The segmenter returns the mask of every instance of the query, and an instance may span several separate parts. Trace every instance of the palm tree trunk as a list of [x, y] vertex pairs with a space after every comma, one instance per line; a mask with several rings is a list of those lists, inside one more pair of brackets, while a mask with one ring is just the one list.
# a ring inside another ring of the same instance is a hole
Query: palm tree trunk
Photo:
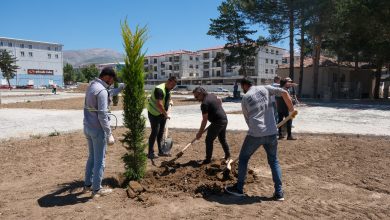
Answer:
[[298, 97], [301, 98], [302, 94], [302, 87], [303, 79], [304, 65], [303, 67], [304, 61], [304, 52], [305, 48], [304, 41], [304, 25], [303, 14], [303, 10], [302, 8], [301, 15], [301, 29], [300, 38], [301, 36], [300, 43], [300, 73], [299, 78], [298, 93]]
[[313, 98], [318, 98], [318, 86], [319, 68], [320, 55], [321, 47], [322, 36], [323, 35], [319, 34], [315, 36], [314, 37], [314, 42], [313, 61]]
[[294, 11], [292, 8], [292, 0], [289, 12], [289, 39], [290, 59], [289, 72], [289, 76], [293, 81], [294, 79]]

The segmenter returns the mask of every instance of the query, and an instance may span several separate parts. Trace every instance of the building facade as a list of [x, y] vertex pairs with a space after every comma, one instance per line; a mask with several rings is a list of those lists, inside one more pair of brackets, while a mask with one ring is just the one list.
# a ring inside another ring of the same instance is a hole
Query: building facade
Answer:
[[[223, 60], [215, 58], [228, 54], [228, 50], [224, 49], [224, 46], [202, 49], [195, 52], [185, 50], [175, 51], [164, 53], [145, 56], [144, 68], [147, 74], [146, 79], [146, 84], [157, 84], [162, 82], [171, 76], [175, 76], [179, 79], [179, 84], [186, 85], [233, 85], [236, 80], [243, 77], [239, 74], [240, 66], [228, 66]], [[270, 82], [276, 74], [276, 70], [282, 62], [282, 57], [285, 52], [284, 49], [271, 46], [266, 46], [258, 48], [255, 56], [248, 66], [247, 75], [253, 79], [258, 84], [262, 84]]]
[[[21, 86], [28, 85], [36, 87], [51, 86], [49, 85], [56, 84], [62, 86], [63, 84], [63, 54], [62, 50], [63, 44], [26, 40], [0, 37], [0, 48], [9, 51], [11, 55], [17, 59], [16, 64], [19, 68], [14, 79], [10, 80], [11, 86]], [[0, 73], [0, 85], [5, 85], [8, 83]]]

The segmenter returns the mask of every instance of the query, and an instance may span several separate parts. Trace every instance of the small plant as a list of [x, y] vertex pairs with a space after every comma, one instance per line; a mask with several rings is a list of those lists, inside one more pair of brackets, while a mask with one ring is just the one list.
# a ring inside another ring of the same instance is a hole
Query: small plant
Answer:
[[30, 138], [34, 139], [38, 139], [42, 138], [42, 135], [38, 134], [34, 134], [30, 135]]
[[48, 136], [51, 137], [55, 136], [59, 136], [61, 134], [59, 132], [55, 130], [55, 131], [50, 133]]

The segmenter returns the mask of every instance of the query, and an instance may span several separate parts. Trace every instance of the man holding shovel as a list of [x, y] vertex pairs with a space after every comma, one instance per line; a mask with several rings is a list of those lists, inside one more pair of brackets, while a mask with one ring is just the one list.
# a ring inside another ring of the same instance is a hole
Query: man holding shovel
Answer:
[[[166, 82], [161, 84], [154, 87], [151, 93], [151, 97], [149, 98], [147, 108], [148, 112], [148, 116], [152, 130], [149, 139], [148, 158], [153, 159], [158, 158], [158, 156], [165, 156], [170, 156], [163, 152], [162, 149], [161, 143], [163, 136], [166, 120], [171, 118], [170, 117], [167, 112], [171, 101], [171, 91], [176, 85], [177, 81], [176, 77], [172, 76]], [[158, 151], [159, 151], [158, 155], [154, 155], [154, 144], [157, 138]]]
[[241, 149], [239, 157], [238, 174], [237, 184], [224, 188], [229, 193], [238, 196], [244, 196], [243, 188], [247, 172], [248, 164], [250, 158], [261, 145], [263, 145], [266, 152], [269, 166], [270, 166], [275, 189], [273, 198], [280, 201], [284, 200], [281, 177], [281, 169], [279, 165], [277, 154], [277, 136], [278, 132], [275, 120], [272, 104], [270, 97], [274, 95], [279, 95], [283, 97], [290, 113], [294, 111], [293, 105], [290, 97], [287, 91], [280, 88], [269, 86], [254, 86], [250, 79], [245, 78], [241, 80], [241, 87], [245, 94], [242, 100], [242, 111], [249, 128], [248, 132]]
[[206, 143], [206, 157], [202, 164], [207, 164], [211, 162], [213, 150], [213, 144], [214, 140], [218, 137], [223, 149], [225, 154], [224, 158], [227, 159], [230, 157], [229, 147], [226, 141], [226, 129], [228, 121], [226, 114], [222, 106], [222, 100], [213, 94], [208, 94], [206, 90], [202, 87], [198, 87], [193, 90], [193, 94], [195, 99], [201, 102], [202, 120], [200, 128], [196, 136], [197, 140], [201, 138], [206, 126], [208, 120], [211, 123], [207, 130]]

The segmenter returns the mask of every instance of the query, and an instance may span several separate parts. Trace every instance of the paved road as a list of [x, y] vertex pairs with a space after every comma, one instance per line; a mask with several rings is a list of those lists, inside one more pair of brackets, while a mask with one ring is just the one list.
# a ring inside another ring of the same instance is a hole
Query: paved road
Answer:
[[[320, 105], [298, 107], [299, 114], [293, 123], [294, 127], [292, 132], [319, 133], [342, 133], [351, 134], [390, 135], [390, 106], [380, 106], [360, 105], [352, 106], [339, 104], [335, 106], [334, 105]], [[68, 132], [82, 129], [82, 123], [83, 115], [81, 110], [53, 110], [31, 109], [0, 109], [0, 139], [7, 139], [12, 137], [23, 138], [39, 134], [48, 134], [55, 131], [64, 132]], [[189, 105], [187, 106], [175, 106], [172, 113], [172, 119], [169, 123], [170, 128], [181, 128], [196, 129], [200, 127], [201, 114], [199, 105]], [[228, 114], [228, 130], [247, 130], [247, 126], [241, 114]], [[240, 103], [224, 103], [224, 107], [227, 112], [240, 110]], [[118, 125], [122, 125], [123, 118], [121, 110], [114, 112], [118, 119]], [[150, 126], [147, 121], [147, 126]], [[144, 114], [146, 117], [146, 110]]]

